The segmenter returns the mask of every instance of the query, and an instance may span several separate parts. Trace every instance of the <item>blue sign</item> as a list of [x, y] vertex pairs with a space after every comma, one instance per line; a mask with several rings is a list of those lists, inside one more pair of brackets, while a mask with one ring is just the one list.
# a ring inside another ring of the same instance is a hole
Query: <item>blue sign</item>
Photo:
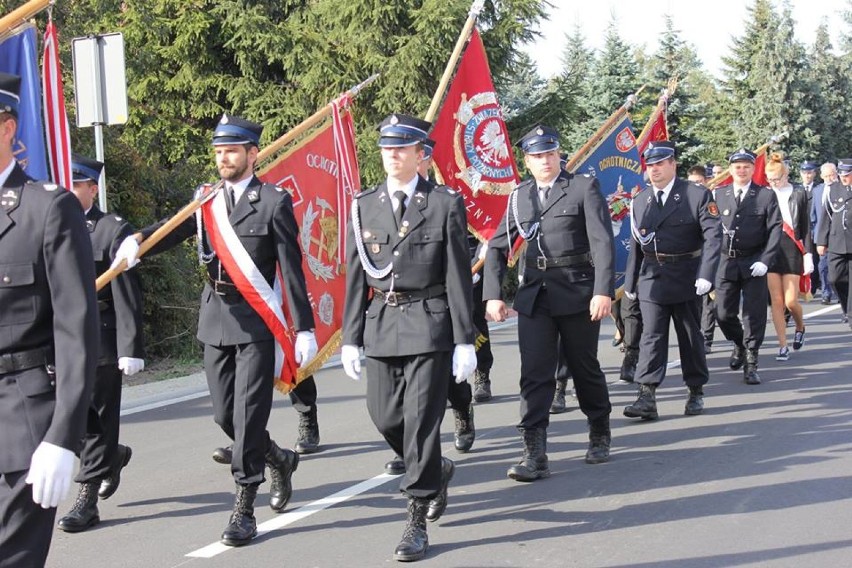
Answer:
[[623, 285], [631, 237], [629, 212], [631, 197], [645, 185], [640, 158], [630, 118], [625, 114], [624, 118], [611, 128], [602, 138], [600, 142], [574, 170], [575, 174], [586, 174], [597, 178], [609, 208], [616, 250], [616, 287]]
[[21, 76], [21, 86], [19, 112], [16, 138], [13, 143], [13, 151], [16, 159], [29, 176], [37, 180], [49, 180], [43, 123], [41, 85], [38, 64], [36, 29], [33, 25], [28, 24], [17, 28], [13, 35], [0, 43], [0, 71]]

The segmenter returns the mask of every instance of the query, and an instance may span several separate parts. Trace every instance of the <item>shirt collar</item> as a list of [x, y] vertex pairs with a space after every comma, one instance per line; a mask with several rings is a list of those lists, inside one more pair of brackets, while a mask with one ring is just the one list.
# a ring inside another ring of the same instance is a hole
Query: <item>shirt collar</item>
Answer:
[[537, 181], [537, 189], [540, 191], [542, 187], [548, 187], [553, 188], [560, 174], [558, 173], [547, 183], [542, 184]]
[[658, 188], [652, 184], [651, 185], [655, 195], [662, 189], [663, 192], [664, 201], [666, 197], [667, 198], [673, 187], [674, 183], [676, 179], [674, 176], [666, 186], [662, 188]]
[[12, 159], [7, 167], [2, 171], [0, 171], [0, 187], [4, 186], [16, 164], [16, 160]]
[[236, 183], [226, 182], [225, 187], [233, 189], [234, 197], [234, 203], [238, 202], [248, 186], [254, 178], [253, 173], [252, 175]]
[[420, 179], [419, 174], [415, 174], [415, 176], [408, 182], [400, 187], [395, 181], [393, 183], [389, 177], [386, 181], [386, 183], [390, 197], [395, 199], [393, 194], [398, 191], [403, 191], [406, 195], [406, 203], [410, 200], [415, 191]]

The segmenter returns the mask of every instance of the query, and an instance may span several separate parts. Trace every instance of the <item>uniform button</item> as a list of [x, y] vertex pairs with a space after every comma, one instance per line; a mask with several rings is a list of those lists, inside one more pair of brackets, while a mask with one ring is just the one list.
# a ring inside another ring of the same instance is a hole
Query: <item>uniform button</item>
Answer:
[[11, 278], [7, 275], [4, 275], [2, 281], [5, 283], [9, 283], [11, 282]]
[[400, 276], [400, 274], [398, 273], [394, 273], [394, 278], [399, 278]]
[[400, 252], [395, 250], [393, 253], [394, 256], [399, 256]]
[[55, 380], [51, 380], [49, 384], [50, 384], [51, 387], [55, 387]]

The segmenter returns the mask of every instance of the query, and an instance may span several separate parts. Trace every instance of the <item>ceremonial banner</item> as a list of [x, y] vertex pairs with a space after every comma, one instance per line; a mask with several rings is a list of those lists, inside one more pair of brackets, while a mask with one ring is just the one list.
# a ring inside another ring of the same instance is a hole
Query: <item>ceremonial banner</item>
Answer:
[[501, 108], [497, 100], [484, 48], [478, 32], [474, 30], [431, 134], [436, 143], [433, 155], [434, 164], [446, 184], [460, 193], [465, 200], [469, 228], [481, 240], [487, 240], [492, 236], [506, 209], [507, 197], [518, 183], [519, 178]]
[[12, 145], [15, 158], [28, 175], [37, 180], [49, 180], [45, 150], [42, 121], [40, 79], [38, 69], [36, 43], [36, 28], [31, 24], [24, 24], [15, 30], [12, 35], [0, 44], [0, 71], [21, 76], [20, 100], [17, 133]]
[[42, 75], [44, 98], [44, 118], [46, 127], [47, 143], [51, 179], [56, 183], [67, 189], [72, 189], [71, 153], [70, 134], [66, 110], [59, 56], [59, 46], [57, 30], [52, 20], [49, 19], [44, 37], [43, 75]]
[[630, 200], [643, 186], [642, 168], [630, 117], [626, 113], [619, 121], [615, 122], [600, 140], [578, 164], [573, 171], [579, 175], [583, 174], [598, 178], [602, 192], [607, 202], [611, 219], [616, 251], [616, 287], [620, 287], [623, 283], [631, 237], [629, 216]]
[[662, 98], [657, 107], [650, 117], [648, 122], [642, 132], [637, 139], [637, 149], [641, 162], [643, 172], [645, 169], [645, 164], [643, 154], [649, 143], [659, 141], [664, 141], [668, 140], [668, 136], [666, 118], [666, 103]]
[[300, 242], [303, 255], [303, 269], [316, 325], [315, 333], [319, 349], [317, 356], [300, 370], [296, 383], [286, 379], [276, 382], [276, 387], [287, 393], [298, 381], [316, 372], [339, 346], [345, 288], [345, 229], [353, 196], [360, 191], [360, 178], [355, 147], [354, 127], [349, 110], [349, 95], [335, 101], [332, 118], [307, 137], [296, 143], [283, 154], [261, 170], [258, 175], [263, 181], [281, 186], [292, 194], [295, 216], [300, 228]]

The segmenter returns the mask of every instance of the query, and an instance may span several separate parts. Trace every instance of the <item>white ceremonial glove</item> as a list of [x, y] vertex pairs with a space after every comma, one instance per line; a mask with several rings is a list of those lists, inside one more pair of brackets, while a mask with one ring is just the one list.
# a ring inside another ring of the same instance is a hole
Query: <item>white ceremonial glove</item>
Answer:
[[47, 442], [41, 442], [32, 455], [30, 468], [25, 481], [32, 486], [32, 498], [35, 503], [46, 509], [56, 507], [60, 501], [67, 496], [73, 478], [74, 460], [74, 452]]
[[768, 268], [764, 263], [758, 261], [754, 263], [750, 266], [751, 274], [752, 277], [761, 277], [767, 274]]
[[636, 297], [637, 297], [635, 292], [630, 292], [624, 291], [624, 295], [630, 300], [632, 301], [636, 299]]
[[341, 361], [345, 374], [355, 381], [360, 380], [361, 376], [361, 372], [360, 353], [359, 348], [353, 345], [342, 345], [341, 350]]
[[452, 371], [457, 384], [467, 381], [468, 377], [472, 376], [476, 369], [477, 363], [475, 348], [473, 344], [459, 344], [455, 346], [452, 361]]
[[701, 296], [707, 294], [710, 290], [712, 286], [711, 282], [707, 281], [708, 280], [701, 278], [695, 280], [696, 295]]
[[295, 358], [300, 367], [307, 363], [316, 355], [318, 348], [314, 332], [310, 331], [298, 331], [294, 347], [295, 353]]
[[130, 357], [119, 357], [118, 362], [118, 367], [126, 376], [131, 376], [145, 369], [145, 363], [143, 359]]
[[804, 275], [810, 275], [814, 270], [814, 266], [813, 257], [811, 253], [807, 253], [803, 255], [804, 269]]
[[111, 265], [111, 269], [115, 268], [122, 260], [125, 260], [127, 264], [126, 271], [134, 267], [140, 262], [137, 257], [138, 257], [139, 245], [135, 237], [131, 235], [125, 238], [120, 245], [116, 252], [115, 257]]

